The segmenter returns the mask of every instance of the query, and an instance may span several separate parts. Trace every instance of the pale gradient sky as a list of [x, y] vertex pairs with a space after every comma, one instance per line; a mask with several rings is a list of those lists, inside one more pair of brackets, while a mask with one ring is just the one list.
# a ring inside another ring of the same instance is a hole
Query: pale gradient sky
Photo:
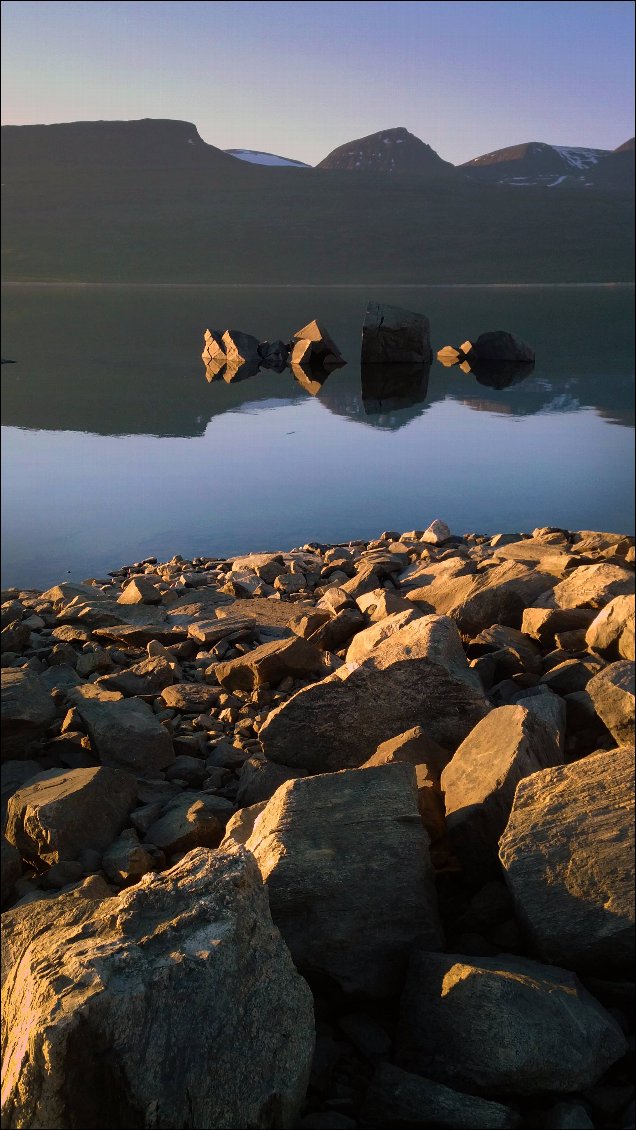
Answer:
[[369, 2], [341, 0], [317, 2], [118, 0], [111, 2], [4, 0], [2, 7], [2, 123], [19, 124], [105, 119], [168, 118], [192, 121], [205, 141], [217, 146], [261, 149], [315, 163], [338, 145], [381, 129], [402, 125], [434, 147], [442, 157], [456, 164], [497, 148], [529, 140], [612, 149], [633, 135], [634, 7], [630, 0], [509, 2]]

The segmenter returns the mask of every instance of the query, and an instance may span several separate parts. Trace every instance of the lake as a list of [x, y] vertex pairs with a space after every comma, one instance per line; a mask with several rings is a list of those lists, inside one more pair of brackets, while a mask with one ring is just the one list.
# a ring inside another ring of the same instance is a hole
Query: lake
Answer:
[[[252, 550], [288, 549], [308, 541], [337, 542], [378, 536], [383, 530], [422, 529], [439, 516], [457, 533], [529, 531], [542, 525], [634, 532], [634, 472], [633, 287], [449, 287], [65, 286], [26, 285], [3, 287], [3, 355], [17, 362], [2, 369], [2, 585], [45, 587], [66, 577], [82, 580], [147, 556], [227, 556]], [[427, 376], [398, 390], [362, 384], [359, 359], [362, 319], [369, 299], [428, 314], [434, 351], [492, 329], [509, 329], [532, 345], [538, 358], [531, 376], [499, 389], [434, 361]], [[347, 361], [313, 396], [288, 373], [263, 372], [240, 383], [207, 382], [200, 356], [205, 328], [236, 328], [264, 339], [288, 338], [314, 317], [327, 327]]]

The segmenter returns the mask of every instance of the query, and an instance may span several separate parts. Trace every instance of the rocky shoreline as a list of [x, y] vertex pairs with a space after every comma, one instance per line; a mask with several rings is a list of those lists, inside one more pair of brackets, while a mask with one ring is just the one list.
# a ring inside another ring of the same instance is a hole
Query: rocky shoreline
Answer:
[[81, 583], [63, 582], [45, 592], [10, 589], [2, 592], [3, 1127], [301, 1127], [306, 1130], [385, 1126], [576, 1128], [633, 1128], [634, 984], [634, 539], [620, 534], [546, 528], [523, 534], [456, 536], [438, 519], [425, 530], [386, 531], [377, 540], [223, 559], [143, 560]]

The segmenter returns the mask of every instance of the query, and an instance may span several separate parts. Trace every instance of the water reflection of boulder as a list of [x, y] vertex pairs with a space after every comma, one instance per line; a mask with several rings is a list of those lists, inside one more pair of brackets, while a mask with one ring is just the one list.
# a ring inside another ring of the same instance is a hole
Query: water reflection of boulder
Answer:
[[496, 389], [501, 390], [520, 383], [530, 376], [534, 370], [535, 366], [533, 362], [479, 360], [475, 359], [470, 361], [470, 370], [480, 384]]
[[316, 367], [304, 367], [298, 364], [292, 362], [290, 366], [292, 374], [296, 380], [306, 392], [313, 396], [318, 395], [328, 377], [333, 370], [332, 368], [328, 369]]
[[422, 403], [426, 400], [431, 365], [423, 363], [411, 364], [380, 364], [362, 365], [361, 370], [361, 379], [362, 401], [366, 415], [374, 415]]

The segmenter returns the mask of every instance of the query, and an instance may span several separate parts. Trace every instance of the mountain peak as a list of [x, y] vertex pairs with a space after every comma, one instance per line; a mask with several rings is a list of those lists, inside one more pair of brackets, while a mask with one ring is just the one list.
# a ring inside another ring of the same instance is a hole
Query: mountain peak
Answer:
[[435, 150], [401, 126], [382, 130], [362, 138], [354, 140], [335, 149], [318, 164], [316, 168], [351, 171], [401, 173], [426, 173], [431, 174], [449, 172], [454, 167], [439, 157]]

